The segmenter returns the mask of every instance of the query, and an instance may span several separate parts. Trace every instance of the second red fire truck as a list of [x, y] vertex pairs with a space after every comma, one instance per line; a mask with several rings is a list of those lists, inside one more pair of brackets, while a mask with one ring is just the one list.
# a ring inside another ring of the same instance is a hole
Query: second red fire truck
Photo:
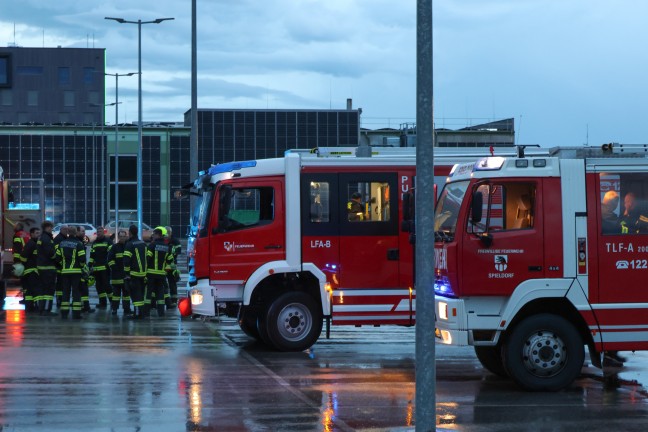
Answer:
[[551, 150], [551, 156], [486, 158], [475, 163], [457, 165], [451, 173], [436, 205], [435, 232], [437, 338], [444, 344], [473, 345], [479, 359], [486, 368], [499, 375], [510, 377], [523, 387], [532, 390], [557, 390], [566, 387], [580, 374], [584, 359], [584, 347], [588, 347], [592, 365], [606, 367], [605, 352], [648, 350], [648, 146], [607, 145], [602, 148], [559, 148]]

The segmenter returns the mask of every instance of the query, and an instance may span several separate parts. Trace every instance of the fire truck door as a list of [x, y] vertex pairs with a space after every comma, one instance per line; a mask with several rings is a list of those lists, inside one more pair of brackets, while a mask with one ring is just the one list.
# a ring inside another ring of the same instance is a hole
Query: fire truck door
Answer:
[[541, 212], [535, 212], [535, 208], [542, 208], [541, 183], [520, 180], [515, 182], [487, 183], [479, 185], [473, 191], [473, 196], [468, 198], [476, 201], [475, 194], [482, 195], [482, 207], [472, 209], [466, 222], [462, 242], [462, 258], [459, 278], [461, 286], [469, 288], [471, 295], [510, 295], [517, 286], [525, 280], [545, 277], [544, 260], [543, 224]]
[[[595, 255], [597, 262], [595, 267], [590, 267], [592, 289], [598, 282], [598, 300], [595, 291], [591, 293], [595, 302], [605, 304], [618, 303], [644, 305], [648, 303], [648, 290], [646, 286], [648, 275], [648, 172], [620, 172], [611, 170], [597, 175], [599, 196], [589, 202], [596, 202], [598, 209], [593, 209], [592, 214], [597, 214], [598, 224], [598, 249]], [[622, 313], [618, 313], [623, 309], [603, 307], [597, 314], [602, 323], [615, 325], [628, 324], [629, 319], [644, 325], [648, 323], [646, 310], [644, 306]]]
[[240, 288], [255, 270], [263, 264], [272, 261], [285, 259], [285, 232], [283, 190], [282, 181], [265, 179], [261, 181], [244, 181], [221, 184], [216, 195], [210, 235], [210, 283], [216, 287], [216, 296], [223, 298], [218, 292], [225, 293]]
[[359, 289], [380, 290], [398, 287], [400, 257], [399, 242], [397, 193], [397, 173], [344, 173], [339, 175], [340, 221], [339, 225], [340, 251], [340, 287], [347, 289]]

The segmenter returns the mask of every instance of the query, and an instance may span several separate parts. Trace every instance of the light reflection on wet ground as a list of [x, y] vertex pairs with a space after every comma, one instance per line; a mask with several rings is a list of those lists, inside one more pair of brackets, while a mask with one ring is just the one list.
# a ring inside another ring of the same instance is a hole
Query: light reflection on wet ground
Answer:
[[[82, 322], [62, 321], [57, 318], [25, 317], [24, 310], [7, 311], [0, 326], [0, 431], [32, 430], [247, 431], [414, 431], [415, 417], [415, 352], [413, 328], [334, 328], [331, 340], [322, 339], [312, 350], [302, 353], [268, 352], [246, 338], [231, 318], [220, 322], [180, 321], [177, 316], [137, 323], [99, 311]], [[440, 429], [469, 431], [570, 430], [645, 430], [648, 419], [645, 388], [641, 384], [648, 368], [646, 354], [629, 355], [627, 367], [618, 375], [604, 379], [601, 371], [587, 366], [582, 377], [567, 391], [555, 393], [530, 393], [519, 390], [513, 383], [483, 371], [470, 348], [437, 346], [437, 422]]]

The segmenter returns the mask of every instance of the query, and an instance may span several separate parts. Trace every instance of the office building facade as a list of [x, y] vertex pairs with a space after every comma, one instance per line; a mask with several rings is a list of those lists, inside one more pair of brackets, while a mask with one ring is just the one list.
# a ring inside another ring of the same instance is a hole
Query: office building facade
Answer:
[[4, 47], [0, 49], [0, 124], [12, 124], [63, 125], [70, 124], [85, 125], [101, 125], [105, 101], [104, 73], [105, 69], [105, 49], [92, 48], [38, 48]]

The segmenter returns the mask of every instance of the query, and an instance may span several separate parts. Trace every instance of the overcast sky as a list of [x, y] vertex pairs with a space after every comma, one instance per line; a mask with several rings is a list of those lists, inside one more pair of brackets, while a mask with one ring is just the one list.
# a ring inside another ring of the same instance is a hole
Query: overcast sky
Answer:
[[[434, 0], [434, 113], [436, 126], [454, 128], [505, 118], [515, 117], [517, 142], [544, 145], [597, 145], [605, 142], [648, 143], [648, 0]], [[416, 121], [416, 0], [198, 0], [198, 108], [303, 109], [345, 109], [347, 98], [352, 98], [354, 108], [362, 107], [362, 125], [371, 129]], [[191, 36], [191, 0], [0, 0], [0, 44], [28, 47], [85, 47], [106, 48], [106, 70], [110, 73], [137, 72], [137, 26], [104, 20], [106, 16], [148, 20], [173, 16], [176, 20], [142, 26], [144, 121], [182, 121], [184, 112], [190, 108]], [[137, 77], [119, 79], [120, 121], [137, 121]], [[114, 101], [114, 79], [108, 76], [106, 101]], [[114, 118], [114, 111], [108, 107], [107, 119]]]

